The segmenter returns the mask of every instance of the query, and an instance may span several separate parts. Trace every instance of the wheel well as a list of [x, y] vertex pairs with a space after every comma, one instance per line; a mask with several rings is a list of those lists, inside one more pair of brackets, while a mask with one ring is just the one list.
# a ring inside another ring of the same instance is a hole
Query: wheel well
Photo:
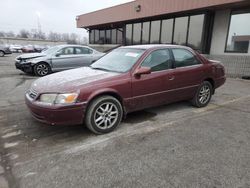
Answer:
[[215, 84], [213, 79], [212, 78], [208, 78], [203, 81], [207, 81], [211, 83], [213, 91], [213, 95], [215, 91]]
[[91, 103], [96, 99], [102, 96], [108, 95], [113, 97], [117, 99], [121, 104], [123, 108], [123, 113], [125, 118], [126, 112], [126, 110], [123, 104], [123, 100], [121, 96], [120, 96], [114, 92], [104, 92], [102, 93], [101, 93], [95, 96], [88, 102], [85, 113], [85, 115]]
[[42, 62], [39, 62], [35, 64], [31, 67], [33, 67], [33, 70], [35, 66], [42, 63], [47, 64], [49, 66], [50, 70], [51, 68], [50, 64], [44, 61], [40, 61]]

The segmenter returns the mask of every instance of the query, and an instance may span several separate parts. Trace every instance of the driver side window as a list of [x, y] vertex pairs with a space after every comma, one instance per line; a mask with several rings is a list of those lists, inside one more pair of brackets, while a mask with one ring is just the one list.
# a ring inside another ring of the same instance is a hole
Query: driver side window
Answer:
[[150, 67], [152, 72], [160, 71], [170, 69], [171, 67], [171, 57], [169, 52], [170, 51], [166, 49], [162, 49], [160, 50], [156, 50], [154, 51], [149, 55], [148, 56], [141, 65], [143, 67]]
[[68, 47], [64, 48], [59, 51], [60, 55], [73, 55], [74, 53], [74, 48], [72, 47]]

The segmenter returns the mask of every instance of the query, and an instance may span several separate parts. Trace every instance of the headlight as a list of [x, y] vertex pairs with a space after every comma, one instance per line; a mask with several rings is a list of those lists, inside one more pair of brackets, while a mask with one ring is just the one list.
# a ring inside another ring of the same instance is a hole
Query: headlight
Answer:
[[58, 94], [58, 96], [56, 98], [55, 103], [58, 104], [70, 104], [76, 102], [76, 100], [78, 96], [78, 94], [76, 93], [72, 93], [68, 94]]
[[57, 95], [58, 94], [43, 94], [40, 96], [40, 100], [39, 101], [43, 103], [53, 104], [55, 102]]
[[67, 94], [42, 94], [40, 97], [39, 102], [50, 104], [71, 104], [76, 102], [78, 95], [78, 93], [69, 93]]

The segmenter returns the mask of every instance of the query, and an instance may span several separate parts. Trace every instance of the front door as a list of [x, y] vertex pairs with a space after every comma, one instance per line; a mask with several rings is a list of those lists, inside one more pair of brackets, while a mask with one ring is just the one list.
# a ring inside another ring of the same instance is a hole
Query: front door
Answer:
[[132, 76], [132, 99], [133, 109], [138, 110], [146, 108], [155, 106], [166, 103], [167, 99], [169, 83], [169, 77], [172, 73], [172, 59], [170, 53], [168, 49], [160, 49], [154, 51], [147, 56], [140, 66], [141, 67], [151, 67], [151, 73], [149, 74], [141, 75], [140, 77]]
[[53, 70], [58, 71], [70, 69], [76, 67], [77, 63], [76, 58], [74, 52], [74, 47], [66, 47], [57, 52], [56, 56], [52, 57], [52, 64]]

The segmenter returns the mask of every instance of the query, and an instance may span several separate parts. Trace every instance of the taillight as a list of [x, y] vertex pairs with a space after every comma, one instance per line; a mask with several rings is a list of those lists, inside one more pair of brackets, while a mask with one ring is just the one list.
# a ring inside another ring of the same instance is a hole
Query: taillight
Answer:
[[218, 64], [214, 67], [216, 67], [216, 73], [217, 77], [220, 77], [225, 75], [225, 69], [223, 65], [222, 64]]

